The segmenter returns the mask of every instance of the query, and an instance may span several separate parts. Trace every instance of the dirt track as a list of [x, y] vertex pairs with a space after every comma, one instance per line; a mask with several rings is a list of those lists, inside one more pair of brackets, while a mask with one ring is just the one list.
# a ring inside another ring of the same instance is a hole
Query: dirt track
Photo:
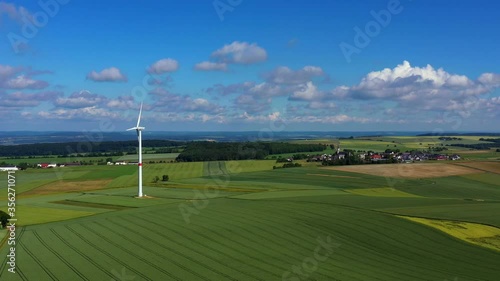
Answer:
[[47, 184], [23, 193], [23, 195], [43, 195], [59, 193], [72, 192], [81, 192], [85, 191], [101, 189], [105, 187], [111, 180], [90, 180], [88, 181], [58, 181]]

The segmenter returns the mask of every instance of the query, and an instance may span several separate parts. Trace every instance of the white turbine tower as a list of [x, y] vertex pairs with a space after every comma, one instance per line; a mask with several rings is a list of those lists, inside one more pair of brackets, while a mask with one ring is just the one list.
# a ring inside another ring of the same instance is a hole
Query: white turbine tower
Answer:
[[142, 186], [142, 131], [146, 128], [144, 127], [140, 127], [140, 123], [142, 112], [142, 108], [143, 104], [141, 102], [140, 110], [136, 127], [131, 128], [126, 131], [136, 130], [138, 137], [138, 166], [138, 196], [139, 198], [143, 197]]

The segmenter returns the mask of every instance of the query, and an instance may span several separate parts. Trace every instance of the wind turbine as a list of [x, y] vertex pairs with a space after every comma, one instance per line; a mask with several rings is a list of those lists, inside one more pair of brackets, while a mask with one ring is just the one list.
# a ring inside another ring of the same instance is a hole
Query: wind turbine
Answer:
[[143, 103], [141, 102], [140, 110], [136, 127], [131, 128], [126, 131], [136, 130], [138, 137], [138, 167], [138, 196], [139, 198], [143, 197], [142, 186], [142, 131], [146, 128], [144, 127], [140, 127], [140, 123], [142, 112]]

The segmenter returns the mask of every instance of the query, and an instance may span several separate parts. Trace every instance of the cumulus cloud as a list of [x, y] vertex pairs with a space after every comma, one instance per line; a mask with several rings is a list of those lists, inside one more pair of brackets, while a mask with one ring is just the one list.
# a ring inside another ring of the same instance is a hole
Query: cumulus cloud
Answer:
[[464, 75], [451, 74], [443, 70], [442, 68], [436, 69], [429, 65], [425, 67], [412, 67], [408, 61], [404, 62], [392, 69], [387, 68], [381, 71], [374, 71], [369, 73], [363, 78], [359, 84], [350, 88], [351, 96], [355, 98], [367, 99], [372, 98], [381, 98], [411, 101], [417, 99], [428, 97], [435, 95], [449, 95], [453, 93], [474, 94], [479, 94], [484, 93], [485, 89]]
[[305, 84], [295, 91], [294, 91], [290, 97], [290, 100], [296, 100], [307, 101], [318, 100], [320, 99], [325, 95], [310, 81]]
[[49, 119], [72, 120], [94, 120], [111, 119], [118, 120], [122, 119], [121, 113], [111, 111], [104, 108], [99, 108], [95, 106], [90, 107], [78, 108], [67, 109], [63, 108], [57, 109], [50, 111], [41, 111], [37, 113], [38, 118]]
[[27, 67], [15, 67], [7, 65], [0, 65], [0, 89], [12, 89], [16, 90], [25, 89], [42, 89], [48, 87], [48, 82], [34, 79], [32, 76], [49, 73], [46, 71], [34, 71]]
[[147, 81], [148, 85], [155, 86], [161, 86], [170, 87], [173, 81], [172, 77], [169, 75], [164, 76], [166, 77], [152, 77]]
[[129, 109], [137, 107], [137, 103], [132, 96], [121, 96], [115, 99], [108, 99], [105, 103], [106, 107], [114, 109]]
[[219, 62], [241, 64], [251, 64], [261, 62], [267, 60], [267, 54], [266, 50], [254, 43], [253, 43], [235, 41], [229, 45], [225, 45], [221, 48], [213, 52], [211, 56], [213, 58]]
[[222, 63], [205, 61], [195, 65], [194, 69], [196, 70], [203, 71], [227, 71], [227, 65], [226, 63]]
[[309, 109], [315, 110], [320, 109], [326, 109], [330, 110], [338, 108], [337, 107], [337, 105], [335, 103], [331, 102], [323, 102], [313, 101], [309, 103], [308, 103], [306, 107]]
[[152, 105], [153, 110], [158, 111], [169, 111], [180, 112], [184, 111], [193, 112], [198, 112], [216, 114], [222, 112], [224, 108], [203, 98], [193, 98], [187, 95], [180, 95], [172, 93], [162, 88], [157, 88], [149, 93], [155, 101]]
[[278, 120], [283, 121], [283, 119], [280, 112], [272, 112], [268, 114], [250, 114], [247, 112], [245, 112], [235, 117], [234, 119], [238, 120], [242, 120], [248, 122], [258, 122], [262, 123], [263, 122], [276, 121]]
[[84, 91], [76, 92], [72, 93], [69, 97], [62, 97], [57, 99], [54, 104], [59, 107], [70, 108], [83, 108], [97, 105], [102, 103], [106, 101], [106, 97], [83, 90]]
[[242, 110], [246, 112], [253, 113], [262, 112], [270, 109], [271, 98], [263, 99], [264, 98], [259, 98], [253, 95], [244, 94], [237, 97], [234, 102], [236, 108]]
[[112, 67], [104, 69], [103, 70], [99, 72], [93, 71], [87, 74], [87, 79], [97, 82], [125, 82], [129, 79], [123, 74], [122, 74], [121, 70], [115, 67]]
[[61, 92], [53, 91], [48, 91], [36, 93], [26, 93], [18, 91], [0, 96], [0, 105], [7, 107], [35, 107], [41, 104], [43, 102], [52, 101], [63, 94]]
[[290, 118], [288, 122], [299, 123], [318, 123], [335, 124], [342, 123], [350, 122], [365, 123], [372, 122], [376, 121], [368, 118], [362, 117], [349, 116], [344, 114], [337, 114], [339, 115], [327, 116], [315, 116], [311, 115], [305, 116], [298, 116]]
[[8, 89], [42, 89], [47, 87], [48, 83], [44, 81], [38, 80], [33, 79], [24, 75], [20, 75], [16, 77], [9, 80], [4, 83], [4, 87]]
[[160, 74], [177, 71], [179, 67], [179, 63], [175, 60], [170, 58], [165, 58], [160, 60], [159, 60], [152, 64], [148, 69], [148, 73], [153, 74]]
[[498, 87], [500, 87], [500, 74], [490, 73], [483, 73], [478, 79], [479, 82], [487, 86]]
[[306, 66], [301, 69], [294, 71], [287, 67], [282, 66], [277, 68], [271, 72], [264, 75], [265, 80], [270, 83], [281, 84], [302, 84], [312, 80], [312, 78], [325, 75], [324, 71], [320, 67], [314, 66]]

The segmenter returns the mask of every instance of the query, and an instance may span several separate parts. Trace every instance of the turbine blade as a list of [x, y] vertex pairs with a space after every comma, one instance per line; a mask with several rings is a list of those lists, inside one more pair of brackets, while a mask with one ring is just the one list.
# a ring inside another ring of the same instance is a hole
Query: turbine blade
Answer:
[[137, 125], [136, 127], [139, 127], [140, 123], [141, 115], [142, 115], [142, 111], [143, 103], [141, 102], [140, 110], [138, 118]]
[[125, 131], [137, 130], [137, 127], [132, 127], [134, 128], [130, 128]]

